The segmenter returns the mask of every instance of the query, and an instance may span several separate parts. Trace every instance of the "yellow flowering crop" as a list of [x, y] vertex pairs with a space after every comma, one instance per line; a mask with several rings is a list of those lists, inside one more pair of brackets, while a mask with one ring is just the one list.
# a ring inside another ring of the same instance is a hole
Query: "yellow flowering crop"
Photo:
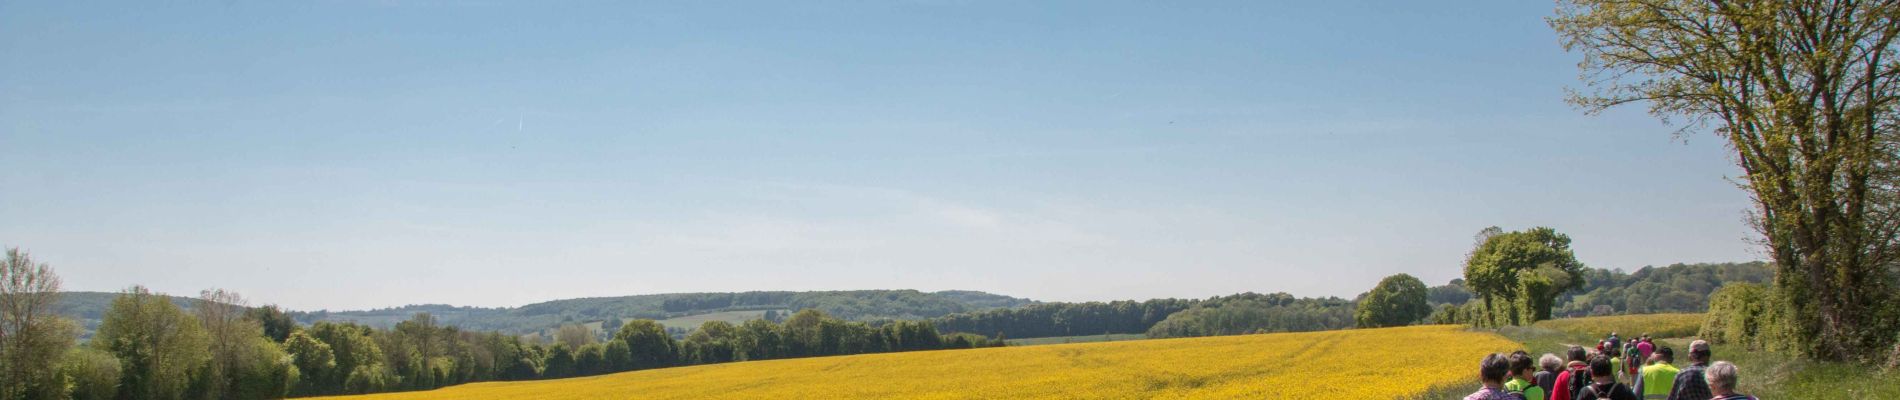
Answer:
[[1389, 399], [1409, 396], [1437, 386], [1467, 384], [1476, 389], [1478, 362], [1486, 354], [1518, 348], [1518, 344], [1494, 334], [1468, 331], [1456, 326], [1420, 326], [1414, 327], [1151, 340], [914, 352], [759, 361], [648, 370], [589, 377], [541, 381], [475, 383], [430, 391], [342, 397], [357, 400], [440, 399], [497, 400], [640, 399], [1258, 399]]

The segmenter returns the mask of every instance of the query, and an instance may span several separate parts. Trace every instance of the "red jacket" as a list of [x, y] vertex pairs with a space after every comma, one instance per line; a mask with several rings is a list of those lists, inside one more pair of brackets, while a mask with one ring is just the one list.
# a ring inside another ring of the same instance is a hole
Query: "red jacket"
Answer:
[[1553, 383], [1549, 398], [1552, 400], [1580, 400], [1571, 398], [1575, 393], [1569, 390], [1572, 379], [1590, 379], [1589, 367], [1584, 363], [1576, 361], [1572, 361], [1568, 365], [1566, 370], [1560, 373]]

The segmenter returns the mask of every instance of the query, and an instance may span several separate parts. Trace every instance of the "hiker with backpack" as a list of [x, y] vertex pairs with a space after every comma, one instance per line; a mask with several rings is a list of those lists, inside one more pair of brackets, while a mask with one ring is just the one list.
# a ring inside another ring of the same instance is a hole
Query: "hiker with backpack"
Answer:
[[1688, 354], [1690, 365], [1680, 369], [1667, 400], [1699, 400], [1710, 399], [1713, 395], [1711, 388], [1705, 377], [1705, 370], [1709, 367], [1708, 362], [1711, 356], [1709, 343], [1703, 340], [1696, 340], [1690, 343]]
[[1733, 364], [1725, 361], [1721, 361], [1709, 366], [1704, 374], [1707, 382], [1712, 392], [1711, 400], [1756, 400], [1755, 397], [1735, 392], [1739, 377], [1739, 369]]
[[1655, 349], [1655, 346], [1648, 334], [1646, 332], [1642, 337], [1641, 341], [1636, 345], [1640, 355], [1640, 359], [1645, 360], [1649, 360], [1653, 354]]
[[1646, 338], [1632, 341], [1625, 346], [1621, 363], [1622, 368], [1619, 371], [1619, 381], [1634, 381], [1639, 369], [1646, 364], [1647, 356], [1639, 351], [1641, 344]]
[[1586, 361], [1589, 353], [1582, 347], [1573, 345], [1567, 350], [1567, 355], [1570, 360], [1565, 368], [1554, 381], [1550, 400], [1576, 400], [1575, 395], [1590, 382], [1589, 373], [1589, 367]]
[[1600, 355], [1590, 361], [1590, 370], [1592, 383], [1584, 388], [1577, 396], [1584, 400], [1641, 400], [1628, 386], [1617, 382], [1612, 364], [1612, 359], [1606, 356]]
[[1533, 371], [1537, 370], [1531, 357], [1525, 351], [1517, 351], [1509, 357], [1510, 372], [1509, 378], [1504, 387], [1508, 393], [1519, 395], [1523, 400], [1544, 400], [1546, 396], [1546, 391], [1535, 383]]
[[1521, 397], [1514, 397], [1503, 389], [1505, 378], [1510, 366], [1504, 355], [1495, 353], [1486, 356], [1480, 363], [1480, 375], [1482, 386], [1478, 391], [1466, 396], [1463, 400], [1522, 400]]
[[1642, 368], [1637, 377], [1634, 390], [1646, 399], [1657, 400], [1663, 400], [1667, 398], [1679, 373], [1679, 369], [1672, 365], [1673, 361], [1673, 349], [1665, 346], [1656, 350], [1651, 359], [1652, 363]]
[[1622, 348], [1618, 346], [1611, 346], [1606, 352], [1601, 354], [1603, 356], [1608, 358], [1611, 365], [1611, 370], [1614, 378], [1617, 375], [1623, 374], [1623, 365]]

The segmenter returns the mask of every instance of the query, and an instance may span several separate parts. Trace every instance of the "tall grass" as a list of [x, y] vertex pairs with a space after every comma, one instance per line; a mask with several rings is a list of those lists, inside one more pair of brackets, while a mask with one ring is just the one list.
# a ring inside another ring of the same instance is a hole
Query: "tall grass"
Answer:
[[1556, 319], [1537, 322], [1532, 326], [1536, 327], [1601, 338], [1613, 332], [1625, 339], [1633, 338], [1646, 333], [1655, 338], [1687, 337], [1696, 335], [1705, 318], [1703, 314], [1648, 314]]

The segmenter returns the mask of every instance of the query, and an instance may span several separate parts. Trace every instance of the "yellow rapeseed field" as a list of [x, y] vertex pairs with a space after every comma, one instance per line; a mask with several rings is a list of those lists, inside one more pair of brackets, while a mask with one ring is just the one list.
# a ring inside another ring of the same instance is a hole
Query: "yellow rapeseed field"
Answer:
[[1614, 332], [1623, 338], [1633, 338], [1646, 333], [1656, 338], [1686, 337], [1695, 335], [1704, 321], [1705, 314], [1646, 314], [1575, 318], [1562, 318], [1535, 322], [1534, 327], [1550, 329], [1592, 337], [1602, 337]]
[[589, 377], [542, 381], [476, 383], [430, 391], [343, 397], [358, 400], [436, 399], [499, 400], [650, 399], [1256, 399], [1386, 399], [1407, 397], [1435, 386], [1468, 384], [1475, 388], [1478, 361], [1486, 354], [1516, 349], [1518, 344], [1491, 333], [1469, 332], [1457, 326], [1422, 326], [1416, 327], [1113, 342], [915, 352], [760, 361], [649, 370]]

